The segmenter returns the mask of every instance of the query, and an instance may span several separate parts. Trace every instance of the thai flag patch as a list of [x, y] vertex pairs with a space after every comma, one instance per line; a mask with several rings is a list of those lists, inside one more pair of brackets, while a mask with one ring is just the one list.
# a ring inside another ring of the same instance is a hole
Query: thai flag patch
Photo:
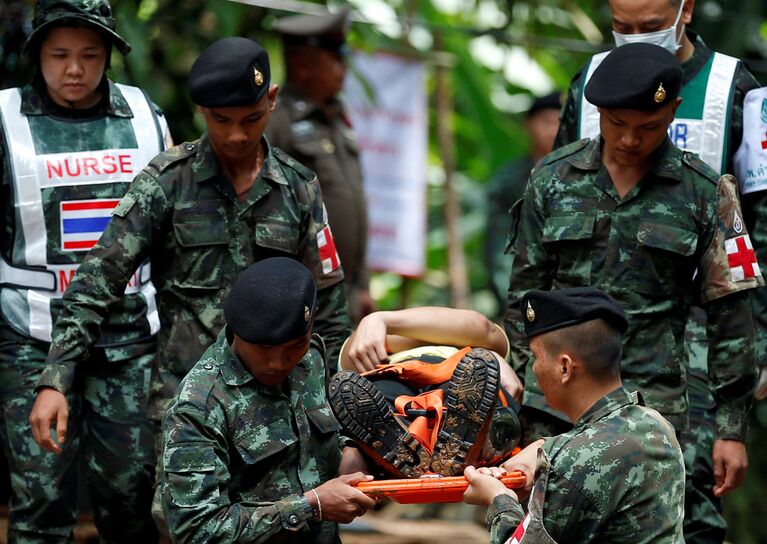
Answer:
[[511, 537], [507, 540], [505, 544], [519, 544], [521, 543], [531, 519], [529, 513], [528, 513], [523, 519], [517, 527]]
[[115, 208], [121, 199], [96, 199], [94, 200], [67, 201], [60, 203], [61, 231], [62, 251], [88, 251], [96, 244], [107, 225]]
[[725, 240], [725, 247], [732, 281], [737, 282], [762, 275], [748, 234], [743, 235]]
[[321, 260], [323, 273], [327, 275], [339, 268], [340, 261], [329, 225], [327, 225], [317, 233], [317, 242], [319, 251], [319, 255]]

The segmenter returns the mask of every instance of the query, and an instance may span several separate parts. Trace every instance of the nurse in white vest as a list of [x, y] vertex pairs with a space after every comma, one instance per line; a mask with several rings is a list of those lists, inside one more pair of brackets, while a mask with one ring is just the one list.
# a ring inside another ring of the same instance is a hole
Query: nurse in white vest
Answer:
[[126, 289], [87, 364], [83, 366], [71, 396], [68, 429], [59, 438], [59, 455], [48, 454], [34, 442], [28, 418], [51, 339], [51, 329], [61, 309], [61, 297], [89, 249], [96, 243], [134, 175], [171, 142], [164, 116], [140, 88], [112, 83], [105, 75], [113, 47], [125, 55], [131, 48], [115, 31], [115, 23], [108, 0], [38, 0], [26, 51], [36, 68], [34, 79], [28, 86], [0, 91], [0, 311], [0, 442], [7, 458], [11, 481], [8, 542], [70, 542], [78, 506], [78, 468], [84, 466], [93, 512], [102, 542], [157, 542], [157, 533], [150, 514], [154, 470], [152, 426], [146, 415], [148, 389], [159, 322], [147, 262], [126, 279]]
[[[683, 75], [682, 102], [669, 129], [669, 137], [678, 147], [696, 153], [717, 172], [738, 174], [736, 153], [743, 139], [743, 107], [745, 94], [760, 85], [741, 61], [733, 57], [710, 50], [699, 35], [689, 29], [694, 9], [694, 0], [609, 0], [615, 46], [636, 42], [653, 43], [674, 53], [682, 65]], [[714, 479], [722, 463], [729, 459], [745, 467], [747, 460], [745, 448], [723, 440], [716, 440], [710, 415], [713, 399], [708, 390], [704, 317], [700, 309], [691, 316], [686, 345], [690, 367], [688, 382], [690, 401], [690, 429], [683, 431], [682, 439], [689, 478], [686, 500], [685, 537], [688, 543], [725, 541], [726, 523], [721, 514], [721, 501], [712, 492]], [[578, 71], [571, 82], [566, 101], [560, 116], [560, 126], [555, 143], [555, 149], [583, 138], [596, 138], [599, 134], [599, 113], [584, 97], [583, 88], [607, 52], [596, 55]], [[743, 180], [739, 176], [744, 217], [760, 262], [767, 256], [766, 192], [745, 194]], [[760, 288], [752, 298], [757, 329], [758, 364], [767, 365], [767, 289]], [[767, 394], [767, 367], [762, 365], [765, 394]]]

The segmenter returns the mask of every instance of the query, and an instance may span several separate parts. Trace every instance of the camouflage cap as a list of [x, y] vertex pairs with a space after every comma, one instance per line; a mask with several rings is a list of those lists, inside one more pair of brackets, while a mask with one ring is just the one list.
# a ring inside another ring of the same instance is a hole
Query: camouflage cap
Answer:
[[127, 54], [131, 49], [131, 45], [115, 31], [115, 21], [109, 0], [37, 0], [33, 24], [33, 30], [25, 45], [25, 51], [29, 51], [33, 44], [49, 29], [60, 26], [77, 25], [90, 25], [107, 36], [122, 54]]

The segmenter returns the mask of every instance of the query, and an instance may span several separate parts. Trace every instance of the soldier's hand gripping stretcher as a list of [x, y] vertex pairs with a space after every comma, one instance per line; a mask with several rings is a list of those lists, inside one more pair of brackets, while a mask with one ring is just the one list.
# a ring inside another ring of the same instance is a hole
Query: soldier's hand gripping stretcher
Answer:
[[[368, 481], [359, 482], [354, 487], [371, 497], [388, 497], [401, 504], [462, 502], [464, 493], [470, 485], [468, 480], [464, 476], [446, 477], [438, 475], [428, 475], [418, 479], [403, 479]], [[499, 477], [498, 480], [509, 489], [517, 489], [525, 486], [527, 478], [522, 471], [513, 471]]]

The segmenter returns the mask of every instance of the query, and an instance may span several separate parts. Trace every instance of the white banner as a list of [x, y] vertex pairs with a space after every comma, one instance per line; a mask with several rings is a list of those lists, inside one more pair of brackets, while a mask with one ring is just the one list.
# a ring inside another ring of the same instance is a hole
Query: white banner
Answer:
[[386, 53], [369, 54], [355, 51], [351, 60], [353, 68], [347, 75], [345, 89], [345, 101], [359, 144], [369, 220], [369, 236], [367, 254], [368, 267], [373, 270], [394, 272], [405, 276], [418, 276], [424, 272], [426, 245], [426, 187], [428, 124], [424, 69], [422, 62]]

